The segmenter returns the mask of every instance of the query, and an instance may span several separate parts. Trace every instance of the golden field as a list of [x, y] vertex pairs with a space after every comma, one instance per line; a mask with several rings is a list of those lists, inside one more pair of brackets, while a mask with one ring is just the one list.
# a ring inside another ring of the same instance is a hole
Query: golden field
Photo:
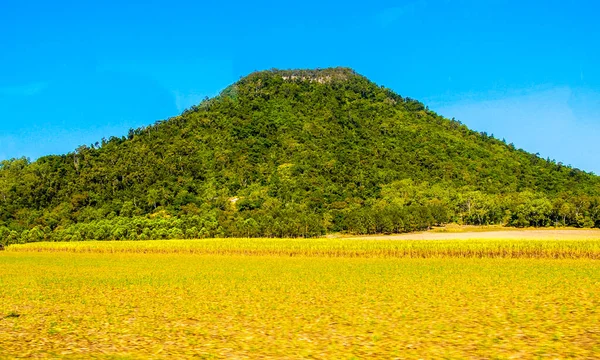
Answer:
[[437, 240], [433, 241], [415, 240], [347, 239], [251, 239], [245, 238], [237, 239], [175, 240], [136, 241], [92, 241], [70, 242], [42, 242], [8, 246], [8, 252], [60, 252], [83, 253], [140, 253], [226, 255], [303, 257], [382, 258], [541, 258], [600, 259], [600, 238], [589, 238], [585, 237], [577, 240], [483, 239], [455, 240]]
[[0, 254], [0, 358], [28, 357], [133, 359], [142, 358], [317, 358], [321, 359], [422, 358], [599, 358], [600, 350], [600, 240], [487, 240], [437, 241], [231, 239], [187, 241], [46, 243], [11, 246]]

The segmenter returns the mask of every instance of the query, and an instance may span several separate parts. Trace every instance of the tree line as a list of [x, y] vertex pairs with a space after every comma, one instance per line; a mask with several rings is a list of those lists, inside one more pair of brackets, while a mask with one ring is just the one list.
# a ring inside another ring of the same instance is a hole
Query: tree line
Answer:
[[452, 194], [441, 187], [424, 184], [416, 185], [407, 180], [391, 187], [409, 192], [409, 196], [386, 196], [380, 199], [368, 202], [359, 207], [347, 207], [336, 203], [337, 208], [326, 212], [315, 212], [300, 204], [281, 205], [269, 210], [254, 209], [239, 201], [230, 203], [225, 209], [212, 209], [205, 212], [198, 208], [189, 205], [184, 214], [160, 208], [150, 215], [137, 215], [131, 204], [123, 204], [121, 211], [107, 214], [98, 213], [86, 221], [74, 221], [65, 225], [50, 226], [36, 225], [21, 231], [0, 225], [0, 244], [6, 245], [11, 244], [44, 241], [124, 240], [177, 239], [195, 239], [221, 237], [317, 237], [333, 232], [343, 232], [353, 234], [391, 234], [425, 230], [452, 222], [461, 224], [480, 225], [498, 224], [517, 227], [600, 227], [600, 198], [583, 196], [579, 197], [560, 197], [552, 200], [542, 195], [529, 192], [499, 196], [473, 191]]

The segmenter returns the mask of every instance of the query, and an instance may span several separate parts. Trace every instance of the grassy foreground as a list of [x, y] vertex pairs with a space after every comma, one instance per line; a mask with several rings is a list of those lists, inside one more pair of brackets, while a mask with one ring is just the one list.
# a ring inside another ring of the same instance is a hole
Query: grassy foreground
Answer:
[[[383, 358], [596, 358], [600, 356], [600, 263], [589, 254], [598, 254], [598, 244], [591, 240], [582, 242], [579, 247], [569, 242], [533, 242], [560, 255], [561, 259], [530, 259], [532, 252], [520, 252], [528, 258], [495, 258], [497, 252], [488, 252], [498, 243], [464, 242], [465, 247], [483, 248], [490, 257], [449, 257], [451, 247], [461, 247], [455, 242], [414, 242], [421, 253], [440, 245], [446, 255], [429, 258], [392, 258], [384, 242], [373, 242], [370, 249], [365, 241], [350, 242], [350, 251], [337, 241], [316, 242], [309, 248], [308, 241], [264, 240], [254, 245], [242, 239], [231, 241], [229, 249], [222, 240], [167, 242], [36, 244], [12, 246], [0, 254], [0, 358], [26, 357], [105, 358], [318, 358], [322, 359]], [[565, 259], [567, 253], [588, 255]], [[141, 251], [145, 244], [148, 254], [127, 253]], [[221, 255], [206, 253], [216, 247]], [[527, 246], [517, 241], [513, 245], [522, 249]], [[239, 256], [269, 254], [286, 256]], [[289, 257], [289, 253], [309, 255]]]
[[62, 252], [85, 253], [168, 253], [183, 254], [277, 256], [337, 257], [350, 258], [354, 257], [369, 258], [505, 258], [600, 259], [600, 239], [564, 240], [438, 240], [434, 241], [412, 240], [326, 239], [209, 239], [202, 240], [118, 241], [50, 242], [32, 243], [7, 247], [9, 252]]

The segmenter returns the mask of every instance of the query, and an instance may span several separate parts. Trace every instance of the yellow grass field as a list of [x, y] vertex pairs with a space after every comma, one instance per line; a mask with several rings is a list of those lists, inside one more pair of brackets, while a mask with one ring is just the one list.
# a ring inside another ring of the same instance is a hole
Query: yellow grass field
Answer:
[[134, 359], [155, 358], [316, 358], [320, 359], [461, 358], [600, 358], [600, 239], [587, 238], [580, 240], [464, 240], [409, 241], [320, 239], [310, 240], [270, 239], [232, 239], [185, 241], [41, 243], [13, 246], [0, 253], [0, 359], [17, 357]]
[[600, 259], [600, 238], [590, 238], [584, 237], [578, 240], [537, 240], [523, 239], [519, 240], [489, 239], [447, 240], [425, 241], [421, 240], [341, 239], [224, 239], [188, 240], [120, 241], [45, 242], [9, 246], [8, 252], [59, 252], [82, 253], [140, 253], [228, 255], [306, 257], [377, 258], [507, 258]]

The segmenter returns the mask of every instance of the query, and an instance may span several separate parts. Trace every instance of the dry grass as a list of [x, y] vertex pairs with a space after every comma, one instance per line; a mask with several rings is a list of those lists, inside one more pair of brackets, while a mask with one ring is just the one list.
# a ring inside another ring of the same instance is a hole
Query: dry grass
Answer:
[[600, 266], [595, 260], [465, 259], [356, 259], [260, 257], [166, 254], [95, 254], [7, 252], [0, 255], [0, 359], [17, 357], [141, 359], [150, 358], [318, 358], [322, 359], [427, 358], [598, 358], [600, 354]]
[[600, 240], [481, 240], [447, 241], [236, 239], [188, 241], [42, 243], [12, 246], [0, 254], [0, 358], [104, 358], [108, 359], [233, 358], [405, 359], [422, 358], [600, 358]]
[[[410, 233], [394, 235], [384, 235], [362, 236], [361, 239], [413, 240], [467, 240], [471, 239], [488, 240], [595, 240], [600, 240], [600, 229], [558, 229], [550, 228], [542, 229], [538, 228], [534, 229], [526, 229], [506, 228], [494, 226], [478, 227], [467, 226], [456, 228], [438, 228], [426, 232]], [[345, 238], [351, 239], [359, 237], [345, 236]]]
[[600, 239], [574, 240], [485, 240], [473, 239], [467, 240], [411, 241], [350, 239], [209, 239], [203, 240], [122, 241], [94, 241], [51, 243], [32, 243], [21, 245], [13, 245], [7, 248], [7, 252], [62, 252], [85, 253], [165, 253], [223, 255], [274, 256], [338, 257], [349, 258], [355, 257], [376, 258], [551, 258], [555, 259], [570, 258], [600, 259]]
[[479, 232], [500, 231], [518, 231], [523, 229], [516, 229], [518, 228], [507, 227], [500, 225], [480, 225], [482, 226], [474, 225], [464, 225], [452, 224], [448, 224], [443, 226], [438, 227], [434, 227], [430, 232], [455, 233]]

